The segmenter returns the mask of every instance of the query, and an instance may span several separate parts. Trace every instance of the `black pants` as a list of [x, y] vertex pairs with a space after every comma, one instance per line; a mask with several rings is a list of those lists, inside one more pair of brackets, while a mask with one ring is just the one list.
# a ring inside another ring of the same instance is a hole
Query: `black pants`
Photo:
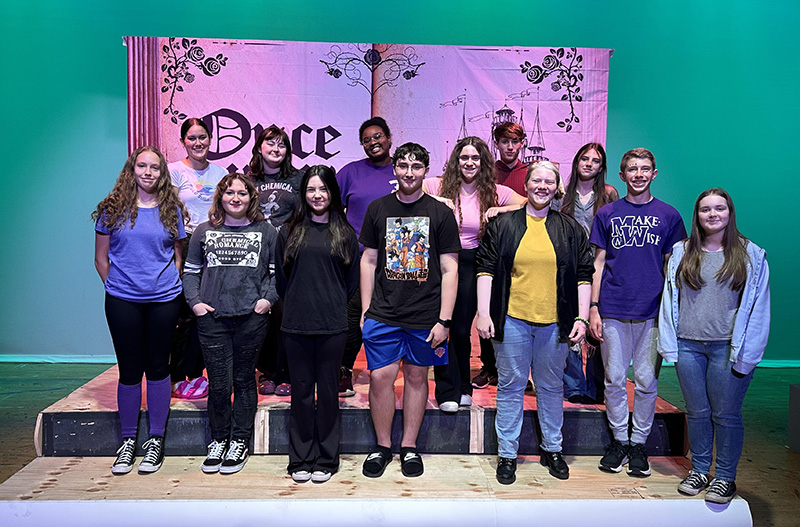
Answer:
[[292, 389], [290, 417], [289, 472], [323, 470], [335, 473], [339, 467], [341, 425], [338, 392], [339, 368], [347, 336], [347, 332], [331, 335], [304, 335], [283, 333], [284, 344], [290, 364]]
[[[249, 314], [235, 317], [215, 317], [210, 313], [197, 318], [198, 330], [209, 380], [208, 413], [212, 439], [220, 441], [229, 438], [234, 439], [249, 440], [252, 434], [258, 399], [256, 383], [254, 372], [259, 349], [268, 325], [268, 314], [260, 315], [254, 312]], [[233, 406], [231, 406], [231, 393], [233, 393]]]
[[360, 325], [360, 320], [362, 307], [360, 293], [360, 287], [358, 287], [348, 302], [347, 309], [347, 313], [348, 331], [341, 365], [346, 367], [352, 370], [362, 345], [362, 333]]
[[289, 366], [279, 328], [281, 327], [283, 311], [283, 303], [282, 299], [278, 299], [272, 307], [269, 316], [269, 326], [260, 348], [257, 364], [257, 370], [263, 374], [269, 375], [276, 384], [286, 383], [290, 383]]
[[[478, 249], [469, 249], [459, 251], [458, 286], [457, 295], [449, 338], [449, 361], [447, 365], [434, 367], [435, 389], [435, 397], [438, 403], [449, 401], [459, 402], [462, 394], [472, 395], [473, 391], [470, 374], [471, 340], [471, 329], [477, 310], [477, 280], [475, 268], [475, 257]], [[483, 357], [485, 347], [488, 347], [494, 357], [491, 341], [486, 339], [480, 339]]]
[[165, 302], [133, 302], [120, 299], [106, 293], [105, 298], [105, 312], [119, 367], [119, 381], [125, 385], [135, 385], [141, 382], [144, 374], [148, 380], [155, 381], [163, 380], [169, 376], [169, 365], [170, 345], [177, 319], [180, 301], [179, 297]]
[[[180, 307], [177, 325], [172, 342], [170, 357], [170, 376], [173, 383], [182, 381], [188, 378], [193, 379], [201, 376], [205, 367], [202, 358], [202, 352], [197, 332], [195, 316], [185, 299], [184, 295], [180, 295]], [[187, 257], [191, 234], [190, 233], [184, 241], [182, 254], [184, 263]]]

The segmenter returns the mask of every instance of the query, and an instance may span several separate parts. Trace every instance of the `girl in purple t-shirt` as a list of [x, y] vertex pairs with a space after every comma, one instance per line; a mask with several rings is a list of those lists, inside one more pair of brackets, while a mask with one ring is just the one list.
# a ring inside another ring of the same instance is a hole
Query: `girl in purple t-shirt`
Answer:
[[184, 228], [185, 210], [172, 187], [166, 162], [162, 154], [154, 147], [144, 146], [134, 151], [126, 162], [112, 191], [98, 205], [91, 217], [96, 220], [95, 265], [105, 287], [105, 311], [118, 362], [119, 374], [117, 398], [122, 434], [122, 443], [111, 472], [118, 475], [129, 473], [133, 466], [139, 413], [142, 395], [141, 384], [143, 374], [147, 380], [147, 399], [150, 438], [144, 443], [145, 455], [138, 468], [139, 473], [152, 473], [160, 468], [164, 458], [163, 439], [170, 402], [169, 356], [170, 344], [178, 316], [179, 296], [182, 290], [179, 274], [182, 241], [186, 236]]
[[[441, 410], [448, 413], [457, 412], [459, 405], [470, 406], [473, 387], [470, 381], [471, 328], [477, 309], [475, 257], [480, 240], [484, 233], [489, 219], [506, 210], [517, 209], [527, 201], [508, 187], [496, 184], [494, 162], [488, 146], [481, 138], [470, 136], [456, 143], [441, 178], [427, 178], [424, 183], [425, 191], [443, 201], [453, 209], [459, 228], [461, 247], [459, 254], [459, 276], [457, 297], [450, 335], [451, 352], [448, 365], [434, 367], [434, 373], [436, 385], [435, 396]], [[494, 355], [491, 342], [481, 338], [482, 358]], [[496, 370], [491, 363], [488, 367], [496, 379]]]

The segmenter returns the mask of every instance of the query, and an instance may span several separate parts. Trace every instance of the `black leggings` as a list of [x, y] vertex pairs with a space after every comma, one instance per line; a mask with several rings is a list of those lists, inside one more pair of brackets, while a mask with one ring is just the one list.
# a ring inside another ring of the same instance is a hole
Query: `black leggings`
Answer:
[[144, 374], [148, 380], [155, 381], [162, 380], [169, 376], [169, 360], [172, 338], [177, 320], [180, 302], [179, 297], [165, 302], [133, 302], [120, 299], [105, 293], [105, 312], [119, 367], [119, 379], [121, 384], [134, 385], [141, 383]]

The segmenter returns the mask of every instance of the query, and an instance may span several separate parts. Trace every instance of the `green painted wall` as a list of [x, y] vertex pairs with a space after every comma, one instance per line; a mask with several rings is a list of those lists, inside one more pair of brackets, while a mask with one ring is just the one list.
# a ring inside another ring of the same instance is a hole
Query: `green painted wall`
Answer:
[[93, 229], [88, 214], [111, 187], [126, 157], [126, 52], [121, 40], [124, 35], [217, 37], [255, 39], [493, 45], [606, 47], [617, 49], [611, 61], [608, 148], [612, 167], [628, 147], [647, 146], [655, 152], [660, 172], [653, 192], [689, 217], [695, 196], [709, 186], [724, 186], [735, 198], [741, 231], [766, 248], [772, 269], [773, 313], [772, 333], [767, 360], [800, 360], [793, 344], [794, 305], [800, 284], [791, 271], [799, 243], [791, 188], [776, 188], [796, 165], [800, 61], [797, 57], [800, 11], [795, 1], [615, 2], [383, 1], [218, 2], [205, 0], [116, 2], [86, 0], [28, 1], [0, 5], [0, 111], [3, 158], [7, 167], [1, 177], [0, 220], [5, 227], [0, 246], [4, 273], [0, 282], [0, 359], [23, 355], [62, 358], [112, 355], [102, 308], [102, 288], [93, 268]]

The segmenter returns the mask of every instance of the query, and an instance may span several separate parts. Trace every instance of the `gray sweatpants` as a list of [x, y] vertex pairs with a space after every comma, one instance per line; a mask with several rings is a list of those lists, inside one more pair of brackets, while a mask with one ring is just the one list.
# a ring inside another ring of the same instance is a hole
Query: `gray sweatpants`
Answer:
[[633, 363], [634, 392], [632, 426], [630, 443], [645, 444], [652, 427], [657, 397], [657, 381], [662, 359], [657, 351], [657, 330], [655, 319], [641, 320], [624, 320], [609, 318], [603, 318], [603, 332], [604, 344], [600, 347], [605, 369], [605, 394], [607, 415], [614, 439], [627, 444], [628, 436], [629, 405], [626, 386], [629, 364]]

